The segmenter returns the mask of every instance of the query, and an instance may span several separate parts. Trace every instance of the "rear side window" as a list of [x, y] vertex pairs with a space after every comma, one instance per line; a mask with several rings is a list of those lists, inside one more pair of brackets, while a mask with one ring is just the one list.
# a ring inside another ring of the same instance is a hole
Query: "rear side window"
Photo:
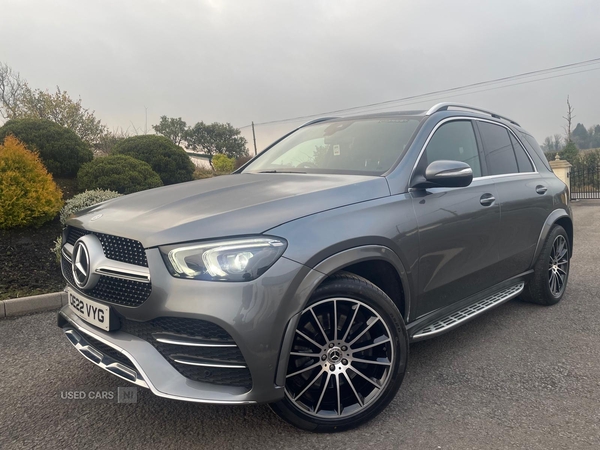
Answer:
[[489, 175], [495, 175], [515, 173], [519, 172], [517, 162], [508, 131], [504, 127], [485, 122], [478, 122], [478, 125], [483, 143], [484, 149]]
[[531, 162], [524, 149], [523, 148], [513, 135], [509, 133], [517, 161], [519, 172], [533, 172], [534, 170]]
[[526, 144], [529, 144], [531, 150], [536, 153], [539, 158], [548, 170], [552, 170], [550, 164], [545, 156], [543, 151], [539, 146], [537, 142], [534, 137], [526, 133], [521, 132], [520, 134], [522, 138], [526, 141]]
[[426, 165], [439, 160], [451, 160], [465, 162], [471, 166], [473, 173], [473, 177], [481, 177], [481, 171], [480, 161], [473, 127], [470, 121], [453, 121], [443, 125], [435, 132], [427, 146], [425, 153]]

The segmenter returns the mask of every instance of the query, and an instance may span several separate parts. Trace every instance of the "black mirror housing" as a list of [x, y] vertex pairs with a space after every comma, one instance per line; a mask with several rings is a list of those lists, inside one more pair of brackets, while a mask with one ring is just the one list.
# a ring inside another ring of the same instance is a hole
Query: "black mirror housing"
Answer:
[[466, 163], [460, 161], [444, 160], [439, 160], [433, 162], [426, 167], [424, 175], [418, 177], [412, 187], [418, 188], [439, 187], [465, 187], [470, 185], [473, 179], [473, 173], [471, 167]]

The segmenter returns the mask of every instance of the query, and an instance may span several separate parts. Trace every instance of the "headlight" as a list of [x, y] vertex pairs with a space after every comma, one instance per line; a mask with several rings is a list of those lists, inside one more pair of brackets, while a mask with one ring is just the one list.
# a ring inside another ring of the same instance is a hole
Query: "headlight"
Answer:
[[283, 253], [287, 245], [283, 239], [268, 237], [256, 237], [205, 243], [191, 244], [183, 244], [160, 247], [161, 253], [169, 270], [173, 276], [188, 279], [234, 281], [247, 281], [255, 279], [264, 273]]

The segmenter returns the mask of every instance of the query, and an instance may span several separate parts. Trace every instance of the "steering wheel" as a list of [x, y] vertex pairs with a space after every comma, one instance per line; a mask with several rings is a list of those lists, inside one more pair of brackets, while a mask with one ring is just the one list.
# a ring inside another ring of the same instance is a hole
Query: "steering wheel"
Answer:
[[306, 161], [297, 165], [296, 168], [318, 168], [317, 165], [311, 162], [307, 161]]

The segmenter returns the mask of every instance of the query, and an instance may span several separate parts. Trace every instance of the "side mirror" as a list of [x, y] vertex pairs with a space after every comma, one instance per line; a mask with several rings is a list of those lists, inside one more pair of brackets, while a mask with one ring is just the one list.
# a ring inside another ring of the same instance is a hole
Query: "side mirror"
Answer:
[[433, 162], [426, 168], [424, 176], [419, 176], [412, 187], [424, 188], [433, 187], [465, 187], [470, 185], [473, 179], [473, 173], [471, 167], [466, 163], [458, 161], [446, 160], [439, 160]]

